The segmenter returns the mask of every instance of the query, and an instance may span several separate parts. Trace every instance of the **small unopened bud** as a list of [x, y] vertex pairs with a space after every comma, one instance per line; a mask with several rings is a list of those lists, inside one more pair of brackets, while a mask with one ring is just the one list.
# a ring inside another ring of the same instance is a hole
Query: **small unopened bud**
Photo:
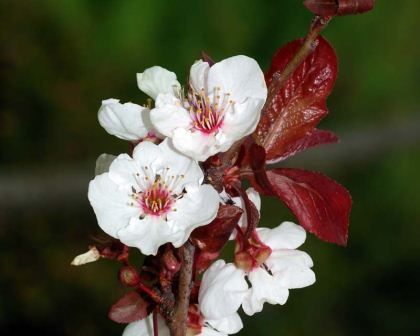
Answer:
[[174, 273], [178, 272], [181, 266], [180, 262], [178, 260], [174, 254], [172, 250], [168, 249], [163, 255], [162, 260], [164, 266], [166, 270], [172, 273]]
[[134, 267], [130, 266], [125, 266], [120, 269], [119, 274], [119, 279], [121, 283], [125, 286], [130, 287], [136, 287], [140, 281], [140, 277], [138, 273]]
[[99, 259], [100, 259], [100, 254], [96, 247], [91, 247], [89, 251], [80, 255], [76, 256], [71, 263], [71, 265], [76, 266], [84, 265], [85, 264], [96, 261]]

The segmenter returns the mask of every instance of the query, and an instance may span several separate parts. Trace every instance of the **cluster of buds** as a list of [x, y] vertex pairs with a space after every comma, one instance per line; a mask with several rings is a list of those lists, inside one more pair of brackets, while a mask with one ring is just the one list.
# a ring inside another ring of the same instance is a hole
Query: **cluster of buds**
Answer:
[[[351, 199], [346, 189], [323, 174], [299, 169], [272, 167], [298, 152], [318, 145], [337, 142], [338, 136], [315, 127], [327, 113], [326, 100], [332, 89], [337, 76], [337, 58], [334, 50], [326, 40], [318, 35], [332, 16], [368, 10], [368, 1], [308, 1], [304, 4], [317, 15], [306, 38], [293, 41], [278, 50], [274, 56], [269, 70], [264, 74], [255, 60], [242, 55], [215, 62], [206, 54], [192, 65], [186, 86], [181, 84], [174, 73], [156, 65], [137, 75], [138, 88], [150, 97], [145, 105], [122, 103], [116, 99], [103, 100], [98, 115], [100, 125], [110, 134], [129, 142], [129, 151], [118, 156], [102, 154], [97, 161], [94, 179], [90, 182], [88, 196], [101, 229], [110, 237], [96, 243], [88, 252], [75, 258], [73, 265], [79, 265], [105, 258], [122, 262], [119, 272], [119, 281], [131, 290], [111, 307], [109, 317], [116, 322], [127, 324], [123, 336], [148, 335], [200, 335], [209, 336], [235, 334], [243, 327], [238, 311], [242, 309], [248, 316], [262, 311], [264, 303], [283, 305], [287, 301], [290, 289], [306, 287], [315, 282], [312, 260], [308, 254], [297, 249], [305, 242], [307, 231], [328, 242], [346, 245]], [[299, 223], [285, 222], [272, 229], [260, 227], [261, 195], [279, 198], [291, 210]], [[231, 263], [218, 257], [229, 240], [235, 245]], [[129, 257], [134, 248], [145, 255], [142, 265], [133, 265]]]

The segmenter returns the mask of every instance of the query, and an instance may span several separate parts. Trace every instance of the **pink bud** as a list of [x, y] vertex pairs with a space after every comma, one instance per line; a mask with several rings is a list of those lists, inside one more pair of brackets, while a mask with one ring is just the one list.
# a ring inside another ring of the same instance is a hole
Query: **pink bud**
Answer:
[[162, 261], [164, 266], [166, 270], [172, 273], [174, 273], [178, 272], [181, 266], [180, 262], [178, 260], [171, 249], [167, 249], [164, 253], [162, 257]]
[[136, 287], [139, 282], [140, 282], [140, 277], [135, 268], [131, 266], [125, 266], [120, 269], [119, 274], [119, 279], [121, 283], [125, 286], [130, 287]]

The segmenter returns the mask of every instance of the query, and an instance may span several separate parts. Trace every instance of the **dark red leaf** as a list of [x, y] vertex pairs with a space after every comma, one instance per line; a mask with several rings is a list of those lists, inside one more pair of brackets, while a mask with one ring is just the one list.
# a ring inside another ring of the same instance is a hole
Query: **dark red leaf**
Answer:
[[329, 131], [315, 129], [310, 133], [293, 143], [286, 147], [283, 154], [275, 160], [268, 161], [268, 163], [275, 163], [283, 160], [300, 152], [309, 148], [312, 148], [320, 145], [327, 144], [337, 143], [339, 140], [338, 136], [333, 133]]
[[376, 0], [305, 0], [304, 4], [309, 10], [315, 14], [322, 16], [349, 15], [363, 13], [371, 10], [374, 6]]
[[142, 298], [137, 292], [133, 291], [126, 294], [115, 303], [111, 308], [109, 312], [108, 317], [112, 320], [118, 323], [130, 323], [145, 318], [148, 314], [147, 310], [149, 303]]
[[322, 16], [334, 16], [337, 14], [338, 8], [338, 0], [305, 0], [304, 3], [305, 7], [306, 7], [313, 13]]
[[352, 203], [350, 194], [344, 187], [322, 174], [303, 170], [293, 169], [275, 169], [267, 172], [268, 177], [276, 194], [296, 216], [300, 224], [308, 231], [314, 234], [319, 238], [328, 242], [335, 243], [341, 245], [346, 245], [348, 234], [349, 216]]
[[[272, 161], [282, 157], [289, 147], [312, 131], [323, 117], [327, 114], [326, 99], [331, 91], [337, 76], [337, 58], [334, 50], [325, 39], [320, 36], [317, 40], [317, 47], [290, 76], [276, 97], [265, 110], [254, 135], [259, 143], [263, 143], [268, 133], [274, 133], [273, 141], [265, 146], [267, 153], [267, 160]], [[303, 40], [299, 39], [288, 44], [277, 51], [272, 60], [272, 64], [266, 76], [267, 83], [269, 86], [273, 73], [282, 72], [286, 66], [302, 45]]]
[[238, 222], [243, 212], [241, 208], [233, 205], [220, 205], [217, 216], [210, 224], [198, 228], [193, 231], [190, 238], [193, 243], [198, 249], [196, 253], [196, 271], [200, 272], [207, 268], [210, 263], [219, 256], [220, 251], [227, 242], [230, 236]]

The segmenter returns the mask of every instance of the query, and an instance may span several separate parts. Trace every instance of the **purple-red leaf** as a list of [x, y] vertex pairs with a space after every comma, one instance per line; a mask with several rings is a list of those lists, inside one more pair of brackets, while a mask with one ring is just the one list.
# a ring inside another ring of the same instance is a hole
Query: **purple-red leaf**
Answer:
[[241, 208], [233, 205], [220, 205], [217, 216], [210, 224], [198, 228], [193, 231], [190, 238], [193, 243], [198, 249], [196, 253], [196, 271], [200, 272], [206, 269], [212, 261], [216, 259], [219, 255], [221, 250], [228, 240], [239, 220], [243, 212]]
[[330, 144], [339, 142], [339, 137], [330, 131], [314, 129], [313, 131], [302, 138], [291, 144], [286, 147], [283, 154], [279, 157], [274, 160], [268, 161], [268, 163], [275, 163], [284, 160], [289, 157], [294, 155], [304, 150], [325, 144]]
[[[331, 91], [337, 76], [337, 58], [334, 50], [324, 38], [318, 36], [316, 49], [305, 59], [289, 77], [274, 99], [268, 103], [254, 134], [259, 143], [264, 144], [267, 154], [267, 160], [272, 161], [282, 157], [289, 147], [312, 131], [323, 117], [327, 114], [326, 99]], [[272, 64], [266, 76], [267, 84], [270, 84], [274, 73], [282, 73], [286, 66], [300, 48], [304, 40], [300, 39], [294, 41], [279, 49], [272, 59]], [[265, 143], [268, 134], [273, 134], [272, 141]]]
[[275, 192], [275, 196], [280, 198], [294, 214], [297, 218], [299, 223], [308, 231], [314, 234], [319, 238], [328, 242], [346, 246], [348, 235], [349, 216], [352, 203], [350, 194], [344, 187], [331, 179], [319, 173], [296, 169], [275, 169], [267, 172], [267, 175]]
[[142, 298], [137, 292], [133, 291], [126, 294], [115, 303], [111, 308], [109, 312], [108, 317], [112, 320], [118, 323], [130, 323], [145, 318], [148, 314], [147, 310], [149, 303]]
[[363, 13], [371, 10], [374, 6], [376, 0], [305, 0], [304, 5], [313, 13], [322, 16], [348, 15], [357, 14]]

